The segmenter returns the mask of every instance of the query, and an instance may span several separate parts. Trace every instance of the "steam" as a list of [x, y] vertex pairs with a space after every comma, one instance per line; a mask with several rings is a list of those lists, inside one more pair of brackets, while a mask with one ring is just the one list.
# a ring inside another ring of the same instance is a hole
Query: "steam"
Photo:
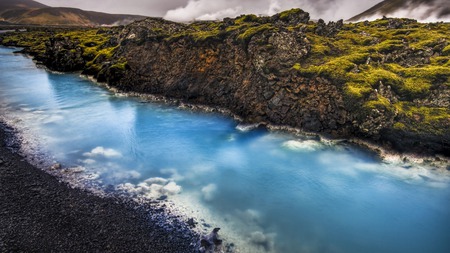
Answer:
[[273, 15], [281, 11], [281, 6], [278, 0], [272, 0], [270, 1], [270, 5], [268, 11], [267, 15], [268, 14], [269, 15]]
[[197, 20], [215, 20], [222, 19], [226, 17], [234, 17], [243, 14], [250, 14], [265, 15], [269, 16], [279, 12], [293, 8], [300, 8], [310, 13], [313, 18], [322, 18], [326, 20], [335, 20], [343, 18], [347, 18], [353, 15], [361, 12], [369, 8], [378, 2], [378, 0], [370, 0], [362, 1], [356, 6], [352, 0], [293, 0], [289, 1], [271, 0], [189, 0], [185, 6], [170, 10], [164, 15], [164, 19], [181, 22], [187, 22]]
[[410, 0], [408, 1], [404, 1], [401, 5], [397, 6], [396, 10], [392, 12], [388, 13], [381, 11], [369, 16], [362, 17], [362, 19], [367, 20], [374, 20], [380, 18], [384, 15], [391, 17], [405, 17], [415, 19], [419, 21], [424, 22], [450, 21], [450, 2], [447, 0]]
[[[113, 13], [137, 14], [147, 16], [161, 16], [169, 20], [183, 22], [187, 22], [197, 20], [213, 20], [222, 19], [225, 17], [234, 17], [243, 14], [247, 14], [272, 15], [279, 12], [293, 8], [299, 8], [310, 13], [311, 19], [317, 19], [321, 18], [327, 21], [342, 19], [348, 19], [367, 10], [382, 0], [361, 0], [356, 2], [352, 0], [234, 0], [129, 0], [125, 2], [120, 0], [89, 1], [85, 0], [40, 0], [39, 2], [55, 7], [74, 7], [89, 10]], [[398, 12], [390, 13], [387, 16], [398, 17], [406, 17], [413, 18], [423, 21], [450, 20], [450, 1], [446, 0], [410, 0], [408, 1], [396, 1], [400, 7]], [[379, 18], [383, 16], [383, 12], [369, 18]]]

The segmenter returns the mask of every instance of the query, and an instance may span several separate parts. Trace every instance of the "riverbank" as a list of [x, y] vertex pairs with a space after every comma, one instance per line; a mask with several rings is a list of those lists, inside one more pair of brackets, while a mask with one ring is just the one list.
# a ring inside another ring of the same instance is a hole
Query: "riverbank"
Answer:
[[79, 71], [122, 92], [156, 95], [179, 100], [189, 104], [225, 108], [248, 124], [257, 124], [261, 122], [267, 125], [285, 126], [338, 139], [355, 139], [398, 152], [432, 156], [437, 154], [449, 157], [450, 147], [448, 88], [448, 39], [444, 33], [448, 24], [421, 24], [414, 20], [385, 18], [380, 20], [350, 24], [339, 22], [311, 22], [307, 12], [297, 9], [277, 14], [271, 17], [261, 17], [246, 15], [218, 22], [198, 22], [188, 25], [151, 18], [122, 27], [81, 30], [64, 29], [52, 32], [39, 30], [22, 33], [10, 33], [0, 36], [0, 45], [25, 47], [22, 51], [52, 70], [66, 72]]
[[13, 131], [1, 125], [0, 130], [0, 228], [0, 252], [195, 252], [195, 243], [198, 239], [195, 233], [181, 229], [177, 231], [170, 231], [160, 226], [151, 217], [164, 210], [150, 210], [134, 203], [112, 198], [104, 198], [91, 194], [80, 189], [74, 189], [59, 181], [54, 177], [31, 165], [11, 147], [11, 140]]
[[[389, 146], [378, 144], [372, 141], [356, 138], [344, 138], [338, 139], [328, 134], [305, 131], [299, 128], [291, 127], [287, 125], [277, 125], [266, 122], [260, 122], [245, 124], [246, 120], [225, 107], [211, 106], [186, 102], [180, 99], [159, 95], [148, 94], [130, 91], [126, 92], [120, 90], [112, 86], [105, 82], [99, 82], [95, 77], [81, 74], [80, 76], [118, 95], [123, 96], [142, 99], [140, 100], [151, 103], [160, 103], [178, 107], [179, 109], [197, 112], [210, 113], [218, 113], [226, 116], [232, 118], [240, 124], [236, 127], [241, 131], [249, 131], [254, 129], [263, 128], [273, 132], [279, 132], [288, 133], [297, 136], [306, 137], [317, 140], [323, 143], [333, 145], [341, 143], [345, 143], [366, 150], [387, 164], [399, 164], [406, 167], [414, 165], [418, 165], [443, 172], [450, 171], [450, 157], [445, 155], [437, 154], [409, 152], [400, 152]], [[53, 71], [44, 65], [39, 65], [49, 71]], [[56, 71], [55, 73], [65, 73]]]

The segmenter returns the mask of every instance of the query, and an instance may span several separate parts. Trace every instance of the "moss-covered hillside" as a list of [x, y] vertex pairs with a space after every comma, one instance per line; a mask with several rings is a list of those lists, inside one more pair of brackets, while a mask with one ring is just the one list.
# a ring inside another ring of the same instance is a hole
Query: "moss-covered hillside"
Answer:
[[375, 109], [392, 112], [398, 115], [394, 128], [412, 131], [425, 131], [441, 134], [449, 129], [441, 128], [442, 124], [448, 125], [450, 118], [450, 99], [449, 95], [450, 81], [450, 24], [439, 23], [431, 24], [420, 24], [413, 20], [401, 19], [385, 19], [372, 22], [364, 22], [344, 25], [343, 29], [333, 37], [326, 38], [310, 33], [308, 37], [312, 42], [312, 51], [309, 58], [293, 66], [297, 70], [304, 75], [315, 76], [325, 76], [343, 85], [344, 91], [349, 103], [362, 104], [361, 110], [371, 110]]
[[442, 153], [449, 155], [450, 137], [450, 23], [419, 23], [414, 20], [385, 18], [371, 22], [354, 23], [310, 21], [309, 14], [297, 8], [268, 17], [258, 17], [254, 15], [246, 15], [217, 22], [195, 22], [191, 24], [182, 24], [156, 19], [149, 19], [118, 28], [98, 29], [37, 31], [2, 34], [0, 40], [2, 44], [29, 47], [25, 50], [34, 55], [48, 66], [57, 70], [82, 70], [123, 90], [162, 94], [194, 102], [227, 107], [249, 121], [266, 121], [273, 124], [283, 124], [337, 136], [353, 136], [370, 139], [392, 147], [398, 150]]

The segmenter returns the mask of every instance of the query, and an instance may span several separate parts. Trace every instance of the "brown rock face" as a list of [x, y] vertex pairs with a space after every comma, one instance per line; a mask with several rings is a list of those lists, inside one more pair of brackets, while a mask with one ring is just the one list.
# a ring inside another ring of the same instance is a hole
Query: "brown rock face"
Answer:
[[130, 68], [120, 80], [107, 80], [122, 90], [158, 94], [181, 99], [189, 102], [228, 108], [249, 122], [266, 122], [279, 125], [288, 125], [316, 132], [346, 132], [342, 126], [349, 124], [349, 114], [344, 110], [343, 98], [337, 86], [322, 78], [309, 79], [300, 76], [292, 67], [301, 58], [307, 56], [310, 50], [310, 45], [301, 32], [291, 32], [283, 31], [275, 32], [267, 31], [253, 36], [248, 44], [238, 43], [236, 38], [231, 35], [223, 40], [212, 40], [200, 42], [194, 42], [187, 36], [175, 42], [169, 42], [165, 40], [145, 40], [142, 36], [142, 27], [130, 28], [123, 36], [119, 57], [125, 57]]
[[[351, 97], [343, 74], [339, 72], [335, 75], [332, 71], [350, 72], [356, 75], [374, 61], [375, 66], [394, 63], [404, 67], [427, 64], [431, 56], [443, 52], [447, 44], [445, 40], [438, 41], [433, 49], [414, 49], [404, 43], [393, 48], [381, 49], [374, 56], [354, 61], [350, 67], [329, 65], [318, 63], [313, 72], [309, 72], [308, 66], [316, 66], [317, 54], [312, 58], [314, 43], [322, 43], [329, 57], [340, 54], [341, 49], [327, 42], [343, 31], [350, 32], [341, 21], [326, 24], [322, 21], [311, 23], [308, 14], [300, 10], [293, 10], [269, 17], [243, 16], [234, 19], [226, 19], [222, 22], [199, 22], [188, 25], [171, 22], [160, 19], [147, 19], [124, 27], [111, 38], [112, 55], [108, 58], [96, 57], [89, 68], [84, 68], [84, 73], [93, 75], [100, 81], [107, 82], [112, 86], [126, 92], [137, 92], [164, 96], [190, 103], [226, 108], [249, 123], [269, 123], [275, 125], [285, 125], [337, 137], [354, 137], [366, 139], [400, 150], [431, 154], [438, 153], [450, 155], [450, 133], [444, 128], [449, 122], [442, 120], [428, 129], [426, 124], [413, 122], [408, 115], [399, 113], [400, 109], [392, 105], [401, 101], [410, 101], [409, 94], [390, 85], [384, 79], [372, 83], [369, 91], [357, 98]], [[63, 38], [51, 40], [47, 48], [47, 65], [55, 63], [54, 70], [75, 70], [87, 61], [80, 58], [77, 45]], [[412, 102], [417, 106], [445, 107], [448, 103], [448, 89], [443, 78], [439, 90], [433, 90], [425, 97], [418, 97]], [[352, 36], [370, 36], [366, 33], [356, 33]], [[366, 45], [379, 44], [379, 41], [368, 41]], [[413, 131], [402, 126], [414, 126]]]

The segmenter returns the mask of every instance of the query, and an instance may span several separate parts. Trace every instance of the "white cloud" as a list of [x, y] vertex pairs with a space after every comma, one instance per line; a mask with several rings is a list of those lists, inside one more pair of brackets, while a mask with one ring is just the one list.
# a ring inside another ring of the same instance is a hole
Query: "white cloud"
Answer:
[[[293, 8], [300, 8], [310, 13], [313, 19], [317, 19], [321, 18], [327, 21], [331, 20], [346, 19], [350, 18], [370, 8], [382, 0], [363, 0], [355, 2], [354, 0], [250, 0], [173, 0], [169, 1], [163, 0], [129, 0], [125, 2], [121, 0], [90, 1], [86, 0], [40, 0], [39, 2], [52, 6], [59, 7], [63, 6], [81, 8], [81, 9], [113, 13], [121, 13], [136, 14], [148, 16], [158, 16], [177, 21], [186, 21], [210, 19], [221, 19], [225, 17], [234, 17], [241, 14], [247, 14], [251, 13], [255, 14], [272, 15], [277, 12]], [[449, 0], [430, 0], [436, 8], [442, 9], [442, 4], [444, 4]], [[395, 14], [407, 17], [419, 18], [415, 14], [415, 9], [412, 16], [407, 16], [403, 13]], [[440, 19], [433, 16], [424, 19], [432, 21]]]
[[277, 0], [271, 0], [270, 3], [269, 7], [268, 12], [267, 14], [269, 15], [273, 15], [279, 12], [280, 12], [281, 8], [280, 2]]
[[312, 18], [317, 19], [322, 18], [325, 20], [330, 20], [347, 19], [371, 7], [379, 1], [377, 0], [370, 0], [360, 1], [356, 4], [350, 0], [292, 0], [288, 1], [272, 0], [189, 0], [185, 6], [172, 9], [167, 11], [163, 18], [175, 21], [183, 22], [208, 19], [221, 19], [225, 17], [234, 17], [243, 14], [251, 14], [272, 15], [281, 11], [293, 8], [300, 8], [310, 13]]

